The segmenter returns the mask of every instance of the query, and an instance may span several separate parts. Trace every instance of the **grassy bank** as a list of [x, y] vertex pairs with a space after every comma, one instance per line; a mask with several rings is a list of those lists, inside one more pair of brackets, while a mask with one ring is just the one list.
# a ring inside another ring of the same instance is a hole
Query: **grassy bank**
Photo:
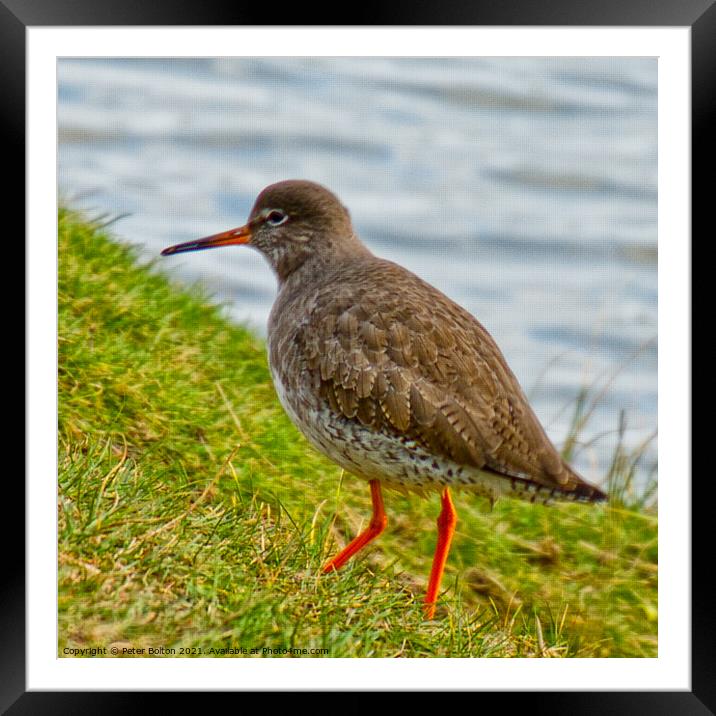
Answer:
[[110, 240], [103, 231], [62, 210], [59, 219], [59, 652], [100, 647], [165, 648], [206, 656], [222, 649], [322, 649], [327, 656], [656, 656], [657, 644], [657, 514], [616, 502], [606, 507], [559, 505], [548, 508], [504, 500], [494, 506], [463, 493], [455, 496], [459, 519], [436, 620], [423, 622], [421, 602], [434, 548], [439, 500], [385, 494], [389, 526], [378, 542], [337, 574], [321, 576], [321, 563], [360, 529], [371, 515], [368, 488], [313, 451], [282, 412], [269, 378], [263, 342], [228, 322], [202, 296], [172, 287], [166, 279], [136, 265], [132, 251]]

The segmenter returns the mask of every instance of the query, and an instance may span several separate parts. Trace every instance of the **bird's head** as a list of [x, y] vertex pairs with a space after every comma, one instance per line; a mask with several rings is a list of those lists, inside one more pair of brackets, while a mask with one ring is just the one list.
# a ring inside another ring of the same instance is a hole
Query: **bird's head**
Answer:
[[245, 244], [257, 249], [265, 256], [281, 282], [312, 258], [329, 263], [338, 257], [358, 251], [367, 251], [354, 234], [348, 212], [335, 195], [321, 185], [303, 180], [289, 180], [267, 186], [258, 196], [246, 224], [238, 228], [176, 245], [163, 250], [161, 255], [167, 255], [232, 245]]

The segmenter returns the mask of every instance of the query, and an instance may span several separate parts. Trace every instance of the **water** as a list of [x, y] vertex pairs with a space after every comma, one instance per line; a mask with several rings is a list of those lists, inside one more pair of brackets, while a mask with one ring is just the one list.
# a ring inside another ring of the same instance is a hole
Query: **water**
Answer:
[[[58, 65], [59, 195], [95, 213], [129, 214], [112, 228], [154, 258], [161, 248], [243, 224], [257, 193], [269, 183], [288, 178], [307, 178], [329, 186], [350, 210], [358, 233], [374, 252], [408, 267], [470, 310], [494, 335], [556, 445], [566, 436], [576, 396], [583, 385], [608, 386], [584, 432], [575, 465], [592, 481], [605, 475], [615, 446], [620, 410], [627, 414], [626, 445], [635, 448], [657, 429], [657, 60], [648, 58], [253, 58], [223, 59], [61, 60]], [[204, 283], [219, 301], [230, 303], [230, 317], [263, 333], [276, 288], [272, 273], [255, 251], [233, 247], [161, 260], [160, 268], [180, 281]], [[642, 463], [641, 481], [656, 461], [656, 441], [652, 441]]]

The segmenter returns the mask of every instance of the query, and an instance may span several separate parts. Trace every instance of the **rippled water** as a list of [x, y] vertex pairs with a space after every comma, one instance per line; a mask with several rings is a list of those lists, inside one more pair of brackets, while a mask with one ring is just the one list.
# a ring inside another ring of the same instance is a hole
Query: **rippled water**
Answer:
[[[626, 444], [636, 446], [657, 429], [657, 63], [651, 58], [315, 58], [63, 60], [58, 65], [59, 196], [91, 211], [126, 215], [112, 229], [154, 258], [162, 247], [243, 224], [257, 192], [272, 181], [304, 177], [327, 185], [348, 205], [360, 236], [378, 254], [407, 266], [469, 309], [491, 331], [532, 400], [538, 414], [557, 445], [565, 438], [577, 394], [583, 385], [608, 386], [582, 436], [586, 443], [574, 463], [596, 482], [605, 474], [614, 448], [620, 411], [627, 417]], [[231, 317], [263, 333], [276, 282], [264, 261], [250, 249], [230, 248], [162, 259], [161, 269], [186, 282], [202, 281], [220, 301], [229, 301]], [[642, 479], [656, 459], [655, 440], [643, 460]]]

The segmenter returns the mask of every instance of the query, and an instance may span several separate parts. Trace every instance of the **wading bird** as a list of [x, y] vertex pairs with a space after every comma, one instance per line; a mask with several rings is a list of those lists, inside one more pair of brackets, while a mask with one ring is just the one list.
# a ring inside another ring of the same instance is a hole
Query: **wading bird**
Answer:
[[441, 496], [437, 543], [425, 601], [425, 615], [432, 619], [456, 521], [450, 488], [469, 490], [495, 500], [503, 494], [545, 504], [553, 500], [601, 501], [607, 497], [600, 489], [587, 483], [564, 461], [547, 436], [493, 338], [473, 316], [435, 288], [401, 266], [375, 256], [356, 236], [347, 210], [333, 193], [313, 182], [295, 180], [276, 183], [261, 191], [245, 226], [164, 249], [165, 255], [239, 244], [253, 247], [264, 255], [278, 278], [279, 291], [268, 321], [269, 364], [276, 391], [286, 412], [312, 445], [351, 474], [369, 481], [373, 511], [369, 526], [326, 564], [324, 572], [336, 570], [383, 531], [387, 523], [381, 486], [420, 493], [437, 490]]

